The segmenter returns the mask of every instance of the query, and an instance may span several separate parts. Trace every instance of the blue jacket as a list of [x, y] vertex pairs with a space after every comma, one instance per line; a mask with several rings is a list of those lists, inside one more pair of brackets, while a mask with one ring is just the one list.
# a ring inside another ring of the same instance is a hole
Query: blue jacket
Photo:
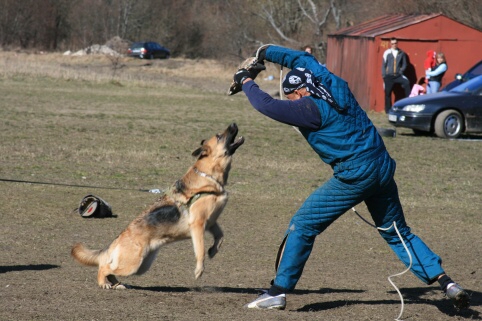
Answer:
[[[255, 82], [248, 82], [243, 86], [243, 90], [254, 107], [268, 116], [272, 118], [294, 126], [298, 126], [301, 132], [310, 145], [325, 163], [330, 164], [336, 172], [348, 168], [355, 167], [371, 160], [386, 150], [383, 141], [372, 122], [356, 100], [345, 81], [331, 73], [326, 67], [321, 64], [311, 55], [307, 53], [277, 46], [269, 46], [266, 51], [266, 60], [279, 64], [290, 69], [301, 67], [311, 70], [316, 77], [331, 93], [341, 107], [347, 110], [343, 113], [339, 113], [324, 100], [309, 96], [294, 102], [277, 100], [272, 98], [268, 99], [264, 93], [260, 94]], [[290, 113], [289, 117], [284, 118], [277, 115], [281, 113]], [[317, 112], [310, 111], [309, 106], [316, 106]], [[294, 120], [298, 117], [303, 120]]]

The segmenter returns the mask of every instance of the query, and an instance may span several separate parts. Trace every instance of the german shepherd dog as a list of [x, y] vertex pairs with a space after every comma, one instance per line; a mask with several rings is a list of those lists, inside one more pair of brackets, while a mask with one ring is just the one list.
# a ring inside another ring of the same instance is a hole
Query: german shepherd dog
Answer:
[[177, 181], [147, 209], [136, 217], [118, 237], [106, 248], [102, 250], [89, 250], [81, 243], [77, 243], [72, 247], [71, 254], [75, 260], [84, 265], [91, 266], [99, 266], [97, 280], [99, 287], [106, 289], [116, 288], [125, 289], [126, 287], [117, 280], [116, 276], [140, 275], [146, 272], [153, 262], [160, 247], [165, 244], [190, 238], [192, 239], [196, 259], [195, 278], [199, 278], [204, 270], [205, 251], [204, 246], [204, 234], [207, 229], [213, 236], [214, 242], [208, 251], [209, 258], [213, 258], [219, 250], [223, 240], [223, 233], [217, 221], [228, 200], [228, 194], [225, 189], [232, 160], [232, 156], [235, 152], [244, 142], [244, 137], [235, 138], [238, 132], [237, 124], [233, 123], [223, 132], [201, 142], [201, 146], [192, 153], [196, 160], [194, 165], [190, 167], [182, 178]]

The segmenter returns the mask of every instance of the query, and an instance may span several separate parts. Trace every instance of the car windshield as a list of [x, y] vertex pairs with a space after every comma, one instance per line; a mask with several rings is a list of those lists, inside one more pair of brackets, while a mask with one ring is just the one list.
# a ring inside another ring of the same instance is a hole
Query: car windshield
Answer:
[[136, 43], [133, 43], [131, 47], [132, 49], [141, 48], [144, 46], [144, 43], [140, 42]]
[[450, 90], [450, 92], [469, 93], [477, 92], [478, 91], [482, 89], [482, 76], [478, 76]]
[[465, 76], [465, 78], [469, 78], [470, 79], [475, 77], [479, 75], [482, 75], [482, 61], [477, 64], [477, 65], [472, 68], [474, 69], [469, 70]]

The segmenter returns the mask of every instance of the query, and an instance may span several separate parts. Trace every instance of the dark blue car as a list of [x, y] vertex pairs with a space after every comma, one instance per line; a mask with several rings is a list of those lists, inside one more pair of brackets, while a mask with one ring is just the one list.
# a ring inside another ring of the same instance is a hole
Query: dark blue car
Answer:
[[394, 103], [393, 107], [388, 111], [388, 119], [390, 123], [397, 127], [411, 128], [417, 134], [422, 134], [435, 133], [437, 137], [446, 138], [457, 138], [463, 133], [467, 134], [474, 133], [482, 133], [482, 76], [477, 76], [448, 91], [441, 92], [402, 99]]
[[162, 46], [156, 42], [135, 42], [128, 48], [127, 54], [132, 57], [137, 57], [143, 59], [153, 59], [157, 58], [162, 59], [166, 59], [170, 58], [170, 50]]
[[455, 76], [455, 80], [449, 83], [440, 90], [443, 91], [447, 91], [477, 76], [482, 75], [482, 60], [481, 60], [473, 66], [462, 75], [463, 74], [457, 73]]

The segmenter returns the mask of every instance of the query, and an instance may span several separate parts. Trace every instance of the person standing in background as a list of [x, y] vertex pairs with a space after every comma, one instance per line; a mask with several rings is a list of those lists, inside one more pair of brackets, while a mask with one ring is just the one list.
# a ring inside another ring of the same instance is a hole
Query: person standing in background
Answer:
[[308, 45], [307, 45], [303, 47], [303, 51], [304, 51], [310, 54], [313, 54], [312, 49], [312, 47]]
[[410, 84], [408, 78], [404, 76], [404, 72], [407, 67], [407, 60], [405, 52], [398, 48], [398, 40], [395, 38], [391, 38], [390, 43], [390, 48], [383, 53], [382, 66], [382, 77], [384, 81], [385, 101], [385, 111], [387, 114], [392, 105], [391, 98], [391, 94], [393, 90], [393, 86], [397, 83], [401, 85], [404, 91], [405, 95], [404, 97], [408, 97], [410, 93]]
[[427, 89], [427, 94], [435, 93], [438, 92], [441, 86], [442, 79], [444, 75], [448, 68], [446, 61], [445, 55], [442, 53], [438, 53], [436, 57], [436, 65], [434, 70], [432, 71], [427, 71], [426, 73], [426, 77], [429, 78]]

